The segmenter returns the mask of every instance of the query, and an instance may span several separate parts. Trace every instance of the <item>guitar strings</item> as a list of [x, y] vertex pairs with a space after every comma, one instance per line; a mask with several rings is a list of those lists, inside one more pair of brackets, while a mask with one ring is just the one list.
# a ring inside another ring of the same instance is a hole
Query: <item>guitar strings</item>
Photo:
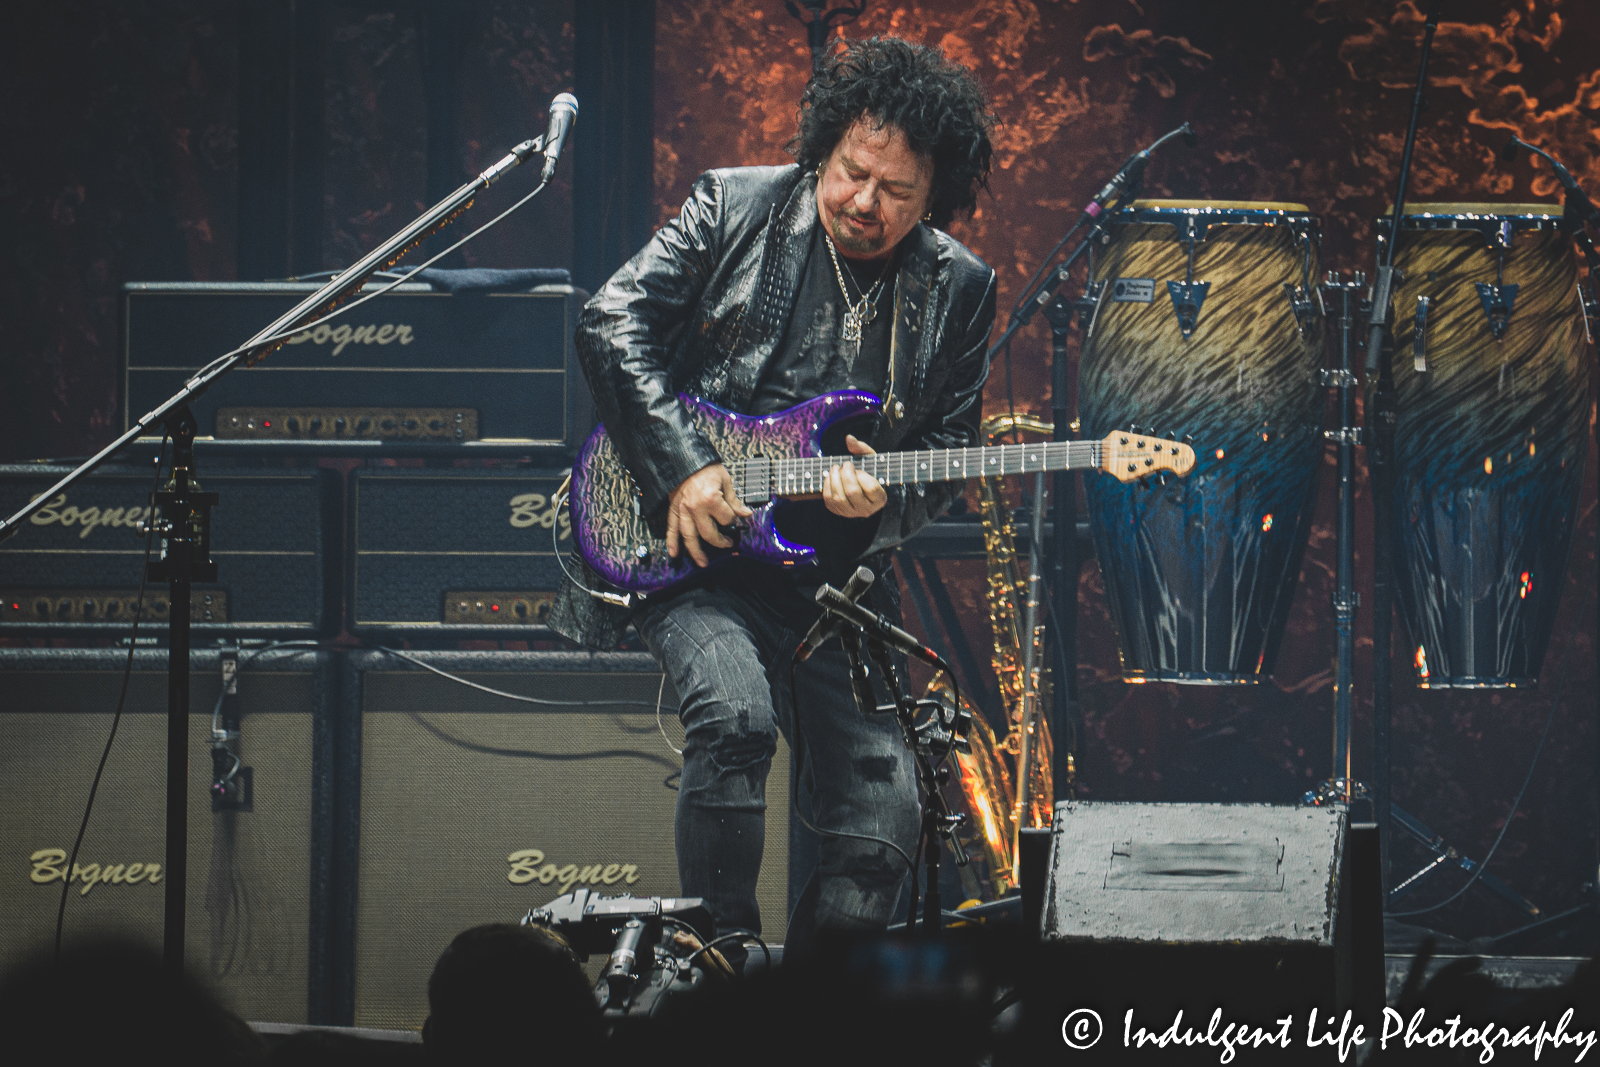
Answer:
[[[1064, 460], [1072, 467], [1101, 465], [1103, 443], [1078, 441], [992, 446], [859, 456], [787, 457], [774, 460], [758, 457], [733, 462], [731, 474], [744, 499], [763, 498], [770, 495], [820, 490], [821, 482], [831, 468], [846, 461], [889, 484], [953, 481], [972, 477], [1038, 472]], [[767, 485], [750, 485], [750, 478], [758, 473], [757, 461], [767, 466]], [[943, 453], [942, 463], [931, 459]], [[946, 476], [931, 476], [936, 469]]]

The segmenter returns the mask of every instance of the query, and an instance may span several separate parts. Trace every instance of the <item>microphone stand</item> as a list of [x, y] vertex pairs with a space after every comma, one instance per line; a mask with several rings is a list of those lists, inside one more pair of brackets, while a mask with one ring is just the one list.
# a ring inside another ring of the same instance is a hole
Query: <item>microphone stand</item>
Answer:
[[[1015, 334], [1041, 310], [1052, 327], [1051, 361], [1053, 441], [1071, 441], [1078, 435], [1072, 416], [1076, 407], [1077, 371], [1068, 343], [1073, 315], [1078, 314], [1086, 330], [1104, 284], [1093, 282], [1093, 252], [1114, 216], [1141, 193], [1144, 173], [1153, 152], [1174, 137], [1194, 138], [1188, 122], [1130, 158], [1087, 208], [1057, 246], [1058, 250], [1088, 218], [1092, 225], [1063, 263], [1043, 276], [1017, 305], [1001, 337], [986, 352], [989, 360], [1006, 348]], [[1047, 594], [1053, 606], [1057, 663], [1050, 722], [1054, 739], [1053, 801], [1072, 799], [1079, 717], [1077, 696], [1076, 585], [1082, 565], [1077, 538], [1076, 485], [1074, 472], [1060, 471], [1050, 477], [1052, 536], [1048, 556]], [[1070, 302], [1056, 293], [1083, 255], [1088, 254], [1091, 276], [1082, 299]], [[1038, 547], [1042, 525], [1044, 477], [1034, 480], [1034, 544]], [[1018, 780], [1019, 816], [1028, 810], [1026, 796], [1029, 773]], [[1023, 647], [1031, 653], [1034, 632], [1030, 620]], [[1031, 562], [1037, 566], [1047, 555], [1036, 546]], [[1019, 761], [1019, 771], [1025, 771], [1030, 762], [1025, 753]], [[1030, 736], [1025, 733], [1021, 744], [1030, 745]]]
[[[869, 636], [865, 641], [847, 639], [844, 644], [852, 657], [852, 672], [860, 666], [860, 648], [863, 643], [884, 678], [892, 698], [892, 708], [915, 763], [922, 796], [920, 845], [926, 866], [926, 882], [921, 913], [921, 926], [924, 936], [937, 936], [943, 928], [943, 913], [940, 885], [941, 854], [947, 844], [960, 868], [971, 862], [955, 830], [965, 821], [964, 813], [952, 812], [941, 787], [949, 778], [949, 767], [943, 760], [960, 741], [960, 710], [953, 712], [954, 718], [946, 720], [944, 704], [936, 700], [918, 701], [904, 692], [885, 643]], [[918, 708], [930, 704], [936, 717], [920, 732], [914, 719]], [[937, 769], [933, 763], [932, 748], [946, 746]], [[907, 929], [914, 927], [916, 910], [914, 899], [908, 912]], [[845, 632], [854, 638], [856, 628], [850, 623]], [[928, 734], [926, 744], [919, 734]]]
[[[920, 789], [921, 826], [919, 847], [926, 861], [927, 881], [922, 908], [922, 932], [933, 937], [943, 928], [943, 910], [939, 883], [942, 847], [949, 846], [959, 867], [965, 867], [971, 862], [955, 831], [965, 821], [965, 814], [952, 812], [941, 788], [949, 779], [949, 767], [944, 762], [953, 749], [966, 746], [964, 735], [970, 719], [959, 705], [948, 709], [940, 700], [915, 700], [904, 691], [882, 634], [897, 632], [880, 614], [874, 627], [862, 624], [870, 612], [853, 618], [846, 610], [862, 611], [846, 596], [831, 603], [824, 594], [839, 594], [824, 584], [816, 598], [825, 615], [831, 615], [840, 623], [840, 638], [847, 654], [853, 694], [861, 714], [892, 710], [913, 757]], [[879, 668], [894, 703], [878, 707], [861, 654], [863, 645]], [[933, 715], [920, 728], [915, 721], [918, 709], [929, 708]], [[916, 926], [916, 903], [913, 898], [908, 914], [907, 929]], [[949, 666], [924, 649], [950, 678]], [[914, 887], [917, 875], [914, 865], [911, 872]], [[940, 766], [932, 762], [936, 752]]]
[[168, 972], [179, 975], [183, 970], [187, 881], [187, 759], [191, 644], [190, 613], [192, 583], [217, 580], [217, 566], [210, 558], [209, 512], [219, 502], [217, 494], [200, 492], [195, 476], [194, 441], [198, 427], [189, 405], [221, 377], [241, 365], [251, 366], [294, 334], [354, 295], [374, 272], [391, 264], [472, 206], [475, 197], [507, 171], [541, 150], [541, 137], [519, 144], [511, 153], [449, 195], [233, 351], [201, 369], [178, 392], [141, 418], [126, 432], [0, 524], [0, 542], [17, 533], [19, 525], [160, 422], [166, 426], [175, 444], [170, 488], [154, 494], [153, 504], [160, 514], [150, 519], [163, 540], [162, 556], [148, 565], [149, 580], [170, 583], [166, 783], [163, 960]]
[[1432, 45], [1443, 0], [1432, 0], [1427, 17], [1419, 72], [1410, 115], [1388, 241], [1384, 244], [1373, 285], [1365, 369], [1372, 388], [1366, 414], [1366, 439], [1374, 515], [1373, 661], [1374, 807], [1380, 840], [1380, 881], [1387, 902], [1391, 830], [1389, 757], [1392, 722], [1392, 654], [1393, 574], [1392, 500], [1394, 480], [1392, 461], [1396, 415], [1392, 364], [1383, 344], [1389, 323], [1395, 254], [1399, 238], [1416, 134], [1423, 102]]

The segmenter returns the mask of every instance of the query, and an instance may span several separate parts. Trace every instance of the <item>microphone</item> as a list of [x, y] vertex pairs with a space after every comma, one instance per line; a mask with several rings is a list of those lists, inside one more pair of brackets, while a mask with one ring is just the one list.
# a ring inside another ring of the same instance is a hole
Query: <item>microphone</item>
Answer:
[[1508, 142], [1500, 151], [1501, 159], [1508, 161], [1514, 160], [1519, 149], [1525, 149], [1545, 159], [1549, 164], [1558, 181], [1567, 193], [1567, 209], [1569, 213], [1581, 220], [1600, 224], [1600, 208], [1593, 203], [1564, 165], [1550, 153], [1537, 146], [1523, 140], [1513, 132]]
[[[825, 610], [815, 622], [795, 653], [795, 662], [804, 662], [824, 643], [838, 633], [841, 624], [836, 617]], [[848, 580], [841, 595], [853, 606], [875, 581], [875, 574], [865, 566], [857, 568]]]
[[826, 611], [862, 628], [868, 638], [877, 640], [919, 659], [940, 670], [948, 672], [949, 667], [936, 652], [924, 646], [911, 634], [888, 622], [882, 615], [873, 612], [849, 600], [842, 592], [824, 584], [816, 594], [815, 600]]
[[548, 182], [554, 174], [566, 137], [575, 123], [578, 112], [578, 100], [570, 93], [561, 93], [554, 98], [549, 107], [549, 125], [542, 143], [545, 160], [541, 175], [541, 182]]
[[1173, 137], [1183, 136], [1186, 144], [1192, 147], [1198, 143], [1198, 138], [1193, 132], [1188, 122], [1162, 136], [1150, 146], [1130, 157], [1116, 175], [1091, 200], [1082, 211], [1085, 216], [1095, 217], [1102, 213], [1115, 198], [1124, 194], [1138, 184], [1153, 152]]

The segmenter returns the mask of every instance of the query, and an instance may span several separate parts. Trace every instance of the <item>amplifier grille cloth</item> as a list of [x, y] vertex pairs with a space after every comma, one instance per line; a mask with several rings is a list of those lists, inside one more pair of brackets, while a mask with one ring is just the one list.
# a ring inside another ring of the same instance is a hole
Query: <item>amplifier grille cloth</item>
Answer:
[[[679, 757], [667, 748], [649, 707], [563, 709], [517, 704], [414, 671], [365, 673], [363, 684], [361, 837], [354, 1025], [381, 1028], [418, 1028], [427, 1015], [425, 982], [438, 955], [456, 934], [476, 924], [517, 921], [530, 909], [564, 892], [561, 881], [512, 883], [510, 853], [537, 849], [527, 863], [552, 875], [569, 865], [615, 881], [586, 884], [597, 893], [676, 896], [679, 892], [673, 840], [673, 814], [677, 793], [662, 783], [679, 769]], [[503, 690], [553, 699], [655, 701], [661, 676], [655, 673], [554, 671], [464, 673], [475, 682]], [[789, 755], [781, 741], [767, 785], [769, 807], [763, 868], [759, 889], [765, 939], [781, 942], [786, 928]], [[680, 727], [667, 712], [666, 729], [681, 748]], [[624, 864], [637, 869], [637, 882], [627, 883]], [[670, 709], [677, 701], [669, 686], [662, 699]]]
[[[242, 757], [254, 770], [255, 810], [212, 814], [208, 794], [210, 713], [220, 682], [212, 673], [193, 675], [190, 732], [187, 965], [213, 985], [230, 1009], [247, 1019], [304, 1023], [307, 1009], [312, 673], [277, 673], [252, 669], [241, 673]], [[60, 882], [33, 883], [31, 855], [42, 849], [70, 850], [116, 703], [121, 671], [0, 671], [0, 846], [6, 872], [0, 892], [0, 970], [52, 943]], [[162, 863], [164, 854], [165, 672], [135, 671], [124, 715], [79, 857], [80, 867]], [[136, 884], [95, 883], [85, 896], [74, 881], [66, 911], [65, 940], [69, 944], [97, 932], [114, 932], [141, 940], [160, 951], [164, 886], [141, 881]]]

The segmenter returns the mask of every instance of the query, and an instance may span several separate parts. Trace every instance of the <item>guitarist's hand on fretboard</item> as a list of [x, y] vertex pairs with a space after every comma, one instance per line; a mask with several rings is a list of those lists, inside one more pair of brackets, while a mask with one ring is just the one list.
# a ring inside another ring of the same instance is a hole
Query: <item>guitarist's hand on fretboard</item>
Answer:
[[674, 560], [685, 550], [697, 566], [704, 567], [709, 563], [702, 542], [721, 548], [732, 548], [733, 542], [721, 529], [733, 525], [736, 518], [748, 518], [754, 513], [738, 498], [730, 473], [724, 464], [717, 462], [702, 468], [677, 486], [668, 498], [667, 552]]
[[[831, 467], [823, 484], [822, 498], [829, 511], [846, 518], [865, 518], [880, 512], [887, 502], [887, 491], [876, 478], [850, 463], [841, 463]], [[845, 441], [847, 448], [852, 455], [874, 455], [874, 449], [852, 435], [847, 435]]]

